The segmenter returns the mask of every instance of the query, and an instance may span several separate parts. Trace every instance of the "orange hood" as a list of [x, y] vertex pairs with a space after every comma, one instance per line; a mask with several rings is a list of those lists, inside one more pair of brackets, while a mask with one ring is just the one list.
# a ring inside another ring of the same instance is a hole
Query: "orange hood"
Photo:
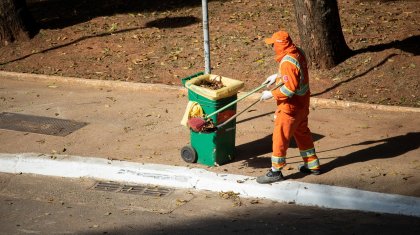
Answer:
[[278, 62], [282, 61], [281, 60], [286, 54], [295, 52], [297, 49], [292, 40], [287, 32], [283, 31], [279, 31], [275, 33], [274, 33], [271, 38], [266, 38], [265, 41], [266, 44], [273, 44], [273, 48], [276, 54], [275, 59]]

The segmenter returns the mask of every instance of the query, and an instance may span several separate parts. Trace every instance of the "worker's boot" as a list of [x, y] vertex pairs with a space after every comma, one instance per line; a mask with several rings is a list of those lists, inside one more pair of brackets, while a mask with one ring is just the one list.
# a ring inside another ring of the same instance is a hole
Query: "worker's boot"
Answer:
[[321, 173], [322, 172], [318, 169], [319, 170], [313, 170], [309, 169], [304, 165], [302, 164], [298, 166], [299, 171], [302, 173], [316, 175], [320, 175]]
[[266, 184], [284, 180], [284, 178], [281, 171], [273, 171], [270, 169], [265, 175], [257, 177], [256, 181], [261, 184]]

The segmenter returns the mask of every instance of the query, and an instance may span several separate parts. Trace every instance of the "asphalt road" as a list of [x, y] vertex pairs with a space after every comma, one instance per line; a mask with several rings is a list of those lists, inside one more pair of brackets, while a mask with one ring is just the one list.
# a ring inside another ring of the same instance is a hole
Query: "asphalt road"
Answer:
[[230, 192], [211, 192], [168, 188], [148, 185], [125, 185], [114, 183], [103, 187], [103, 182], [83, 178], [72, 179], [23, 174], [8, 174], [0, 173], [0, 234], [192, 234], [359, 234], [420, 234], [420, 218], [342, 210], [335, 210], [312, 207], [304, 207], [291, 204], [285, 204], [254, 198], [242, 198]]

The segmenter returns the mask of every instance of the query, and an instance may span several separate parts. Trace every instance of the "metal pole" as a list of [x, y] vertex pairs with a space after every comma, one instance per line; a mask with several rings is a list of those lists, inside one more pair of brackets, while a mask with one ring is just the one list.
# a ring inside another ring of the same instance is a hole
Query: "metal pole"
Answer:
[[202, 5], [203, 23], [204, 43], [204, 47], [205, 67], [205, 74], [209, 74], [211, 73], [210, 62], [210, 52], [209, 37], [209, 33], [208, 14], [208, 5], [207, 0], [202, 0]]

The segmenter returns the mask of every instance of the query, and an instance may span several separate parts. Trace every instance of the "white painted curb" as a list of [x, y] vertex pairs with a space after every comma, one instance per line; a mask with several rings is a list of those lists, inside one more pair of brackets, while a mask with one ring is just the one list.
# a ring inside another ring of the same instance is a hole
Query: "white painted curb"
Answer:
[[285, 181], [267, 185], [257, 184], [254, 178], [246, 176], [229, 174], [218, 174], [201, 169], [171, 166], [166, 165], [133, 163], [121, 161], [112, 161], [100, 158], [59, 155], [49, 155], [32, 153], [12, 154], [0, 153], [0, 172], [13, 173], [26, 173], [73, 178], [84, 177], [115, 181], [129, 182], [141, 184], [150, 184], [181, 188], [191, 188], [199, 190], [222, 191], [232, 191], [244, 197], [255, 197], [268, 199], [281, 202], [295, 203], [299, 205], [314, 206], [337, 209], [357, 210], [362, 211], [406, 215], [420, 217], [420, 198], [372, 192], [341, 187], [304, 183], [293, 181]]

